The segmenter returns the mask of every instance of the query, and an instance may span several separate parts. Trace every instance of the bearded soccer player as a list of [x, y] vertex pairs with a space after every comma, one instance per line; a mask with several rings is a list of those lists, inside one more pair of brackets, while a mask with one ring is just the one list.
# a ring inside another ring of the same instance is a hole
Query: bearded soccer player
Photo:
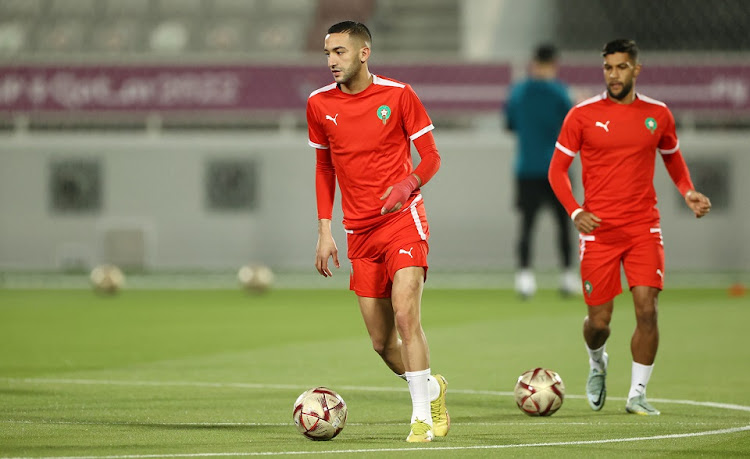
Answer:
[[[428, 266], [427, 262], [429, 229], [420, 187], [425, 185], [439, 169], [440, 157], [431, 131], [434, 127], [418, 97], [408, 84], [370, 73], [368, 68], [372, 39], [370, 32], [363, 23], [346, 21], [331, 26], [325, 38], [324, 51], [335, 82], [311, 92], [306, 106], [310, 145], [316, 149], [316, 190], [318, 217], [318, 236], [315, 265], [318, 272], [325, 277], [333, 275], [328, 264], [331, 258], [335, 267], [339, 268], [338, 249], [330, 231], [336, 179], [339, 184], [349, 258], [351, 262], [350, 287], [357, 296], [360, 309], [374, 349], [393, 372], [407, 381], [413, 406], [408, 442], [429, 442], [436, 436], [446, 436], [451, 422], [445, 405], [446, 379], [440, 375], [431, 375], [428, 344], [421, 325], [421, 296]], [[410, 150], [412, 141], [422, 158], [417, 168], [413, 168]]]
[[[590, 369], [586, 389], [589, 405], [595, 411], [601, 410], [605, 402], [608, 355], [605, 351], [615, 297], [621, 293], [620, 266], [624, 269], [635, 307], [636, 327], [631, 339], [632, 366], [631, 385], [626, 404], [626, 412], [643, 415], [661, 414], [646, 400], [646, 388], [652, 372], [658, 345], [657, 308], [658, 296], [664, 285], [665, 267], [662, 233], [654, 186], [655, 154], [659, 153], [670, 176], [690, 209], [697, 218], [705, 216], [711, 209], [710, 199], [695, 190], [680, 150], [672, 114], [664, 103], [635, 92], [635, 82], [641, 71], [636, 43], [632, 40], [618, 39], [606, 44], [603, 50], [603, 73], [607, 91], [572, 108], [562, 126], [548, 174], [550, 184], [580, 233], [580, 266], [583, 291], [588, 310], [583, 326], [583, 333], [589, 355]], [[580, 152], [585, 203], [581, 206], [575, 199], [567, 172], [574, 158]]]

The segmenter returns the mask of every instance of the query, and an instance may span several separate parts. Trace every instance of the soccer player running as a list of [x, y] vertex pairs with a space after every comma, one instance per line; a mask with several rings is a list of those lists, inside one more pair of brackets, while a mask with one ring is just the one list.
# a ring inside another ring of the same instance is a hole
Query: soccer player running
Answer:
[[547, 179], [548, 170], [562, 122], [572, 105], [567, 87], [557, 78], [557, 50], [553, 45], [544, 44], [537, 47], [531, 64], [529, 77], [513, 85], [505, 109], [507, 128], [516, 133], [518, 138], [517, 153], [515, 158], [516, 206], [521, 214], [517, 252], [517, 270], [515, 280], [515, 289], [522, 298], [527, 299], [533, 296], [536, 290], [536, 281], [532, 267], [532, 239], [537, 213], [547, 204], [554, 215], [558, 230], [558, 248], [563, 271], [560, 277], [560, 291], [565, 297], [577, 291], [579, 283], [572, 269], [572, 249], [568, 216], [553, 192]]
[[[655, 156], [658, 151], [672, 180], [697, 218], [705, 216], [711, 209], [710, 200], [694, 188], [679, 148], [673, 116], [664, 103], [635, 92], [635, 82], [641, 71], [636, 42], [626, 39], [618, 39], [606, 44], [603, 50], [603, 73], [607, 91], [581, 103], [569, 112], [563, 124], [548, 174], [550, 184], [580, 233], [580, 267], [585, 301], [589, 311], [583, 325], [583, 333], [589, 355], [590, 369], [586, 389], [589, 404], [593, 410], [601, 410], [605, 402], [608, 355], [605, 351], [615, 296], [622, 293], [619, 265], [623, 264], [635, 307], [636, 327], [631, 339], [632, 366], [631, 385], [626, 404], [626, 412], [644, 415], [661, 414], [646, 399], [646, 387], [650, 378], [658, 346], [657, 308], [658, 296], [664, 285], [665, 266], [662, 235], [654, 185]], [[584, 204], [580, 206], [573, 195], [567, 172], [578, 151], [581, 157]]]
[[[316, 149], [316, 190], [318, 217], [318, 236], [315, 265], [318, 272], [325, 277], [333, 275], [328, 264], [330, 258], [336, 268], [340, 267], [337, 247], [330, 230], [336, 179], [339, 184], [349, 256], [351, 261], [350, 288], [357, 295], [360, 309], [374, 349], [390, 369], [408, 382], [413, 408], [408, 442], [429, 442], [436, 436], [446, 436], [451, 422], [445, 405], [446, 379], [439, 375], [431, 375], [428, 344], [421, 325], [421, 297], [426, 276], [429, 229], [420, 188], [439, 170], [440, 158], [431, 132], [434, 127], [418, 97], [408, 84], [370, 73], [368, 68], [372, 39], [370, 31], [363, 23], [345, 21], [331, 26], [325, 38], [324, 51], [335, 82], [311, 92], [306, 105], [310, 145]], [[412, 140], [422, 158], [418, 167], [413, 169], [410, 150]]]

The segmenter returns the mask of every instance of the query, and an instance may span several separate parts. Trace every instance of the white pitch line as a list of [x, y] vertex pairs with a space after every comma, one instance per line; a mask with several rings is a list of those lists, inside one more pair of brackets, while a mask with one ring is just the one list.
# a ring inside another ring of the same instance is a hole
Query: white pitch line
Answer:
[[[562, 442], [535, 443], [496, 445], [416, 447], [371, 449], [362, 449], [311, 451], [263, 452], [204, 453], [170, 454], [117, 455], [95, 456], [65, 456], [37, 457], [33, 459], [137, 459], [191, 457], [224, 457], [247, 456], [274, 456], [297, 455], [346, 454], [353, 454], [418, 451], [424, 453], [436, 451], [486, 450], [501, 449], [589, 445], [634, 442], [697, 437], [729, 434], [750, 431], [750, 425], [740, 427], [682, 434], [670, 434], [650, 436]], [[7, 457], [2, 459], [31, 459], [24, 457]]]
[[[729, 434], [750, 431], [750, 425], [699, 432], [650, 436], [562, 442], [493, 445], [426, 447], [336, 450], [318, 451], [254, 452], [216, 453], [151, 454], [141, 455], [73, 456], [37, 457], [33, 459], [135, 459], [192, 457], [270, 456], [324, 454], [356, 454], [413, 451], [447, 451], [497, 449], [587, 445], [699, 437], [704, 436]], [[306, 386], [292, 385], [240, 383], [218, 383], [179, 381], [132, 381], [110, 380], [19, 378], [0, 378], [1, 381], [12, 383], [47, 384], [107, 385], [152, 386], [178, 386], [258, 389], [306, 389]], [[750, 407], [741, 405], [687, 400], [650, 399], [655, 402], [682, 404], [745, 411], [750, 411]], [[363, 391], [376, 391], [391, 392], [404, 389], [362, 386], [338, 386], [340, 390]], [[451, 392], [479, 395], [511, 396], [513, 392], [507, 392], [457, 389]], [[0, 459], [31, 459], [27, 457], [0, 457]], [[584, 398], [579, 395], [566, 395], [570, 398]]]

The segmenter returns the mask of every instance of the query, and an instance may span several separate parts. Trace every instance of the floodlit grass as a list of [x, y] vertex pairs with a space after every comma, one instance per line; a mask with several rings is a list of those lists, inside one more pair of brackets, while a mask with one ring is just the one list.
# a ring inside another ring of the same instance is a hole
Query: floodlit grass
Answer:
[[[522, 302], [507, 290], [440, 290], [426, 289], [422, 319], [430, 343], [433, 372], [443, 373], [449, 381], [448, 403], [453, 423], [449, 436], [417, 447], [405, 442], [411, 408], [406, 383], [392, 375], [371, 348], [352, 292], [335, 290], [277, 290], [258, 297], [231, 290], [162, 291], [132, 290], [107, 298], [85, 290], [0, 290], [0, 457], [198, 456], [296, 454], [380, 457], [403, 457], [417, 450], [433, 450], [431, 456], [492, 457], [500, 455], [546, 457], [614, 456], [625, 457], [676, 455], [718, 457], [750, 455], [750, 347], [746, 342], [750, 300], [730, 297], [723, 290], [668, 290], [660, 296], [661, 347], [647, 394], [663, 415], [647, 418], [624, 413], [624, 405], [630, 381], [629, 341], [635, 321], [629, 295], [617, 297], [609, 349], [608, 401], [602, 412], [592, 413], [582, 395], [588, 367], [581, 331], [585, 307], [580, 298], [562, 300], [553, 291], [543, 291], [531, 301]], [[340, 392], [350, 408], [345, 430], [331, 442], [312, 442], [297, 433], [291, 421], [292, 403], [303, 390], [321, 384]], [[539, 365], [560, 372], [568, 392], [561, 410], [550, 418], [528, 418], [516, 408], [511, 394], [517, 375]]]

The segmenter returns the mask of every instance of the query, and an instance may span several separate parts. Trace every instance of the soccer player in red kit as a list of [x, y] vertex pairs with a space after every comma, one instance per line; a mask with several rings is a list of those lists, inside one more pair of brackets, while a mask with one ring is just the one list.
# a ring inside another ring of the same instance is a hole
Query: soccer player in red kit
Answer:
[[[320, 274], [327, 277], [332, 275], [328, 265], [330, 257], [339, 268], [337, 247], [330, 230], [336, 179], [339, 184], [349, 256], [351, 263], [350, 288], [357, 296], [360, 309], [374, 349], [393, 372], [407, 380], [413, 407], [408, 442], [429, 442], [436, 436], [446, 436], [451, 422], [445, 405], [446, 379], [440, 375], [431, 375], [428, 345], [421, 324], [421, 297], [426, 276], [429, 229], [420, 190], [438, 170], [441, 161], [431, 132], [434, 127], [422, 104], [410, 86], [401, 82], [370, 73], [367, 64], [371, 51], [372, 37], [367, 27], [359, 22], [346, 21], [331, 26], [325, 38], [324, 52], [335, 82], [310, 93], [307, 105], [309, 144], [316, 149], [316, 191], [318, 215], [318, 237], [315, 266]], [[412, 141], [422, 158], [417, 168], [413, 168], [410, 149]]]
[[[548, 174], [550, 184], [580, 233], [580, 267], [584, 297], [588, 307], [588, 314], [584, 321], [583, 332], [589, 355], [590, 370], [586, 389], [588, 401], [593, 410], [601, 410], [606, 399], [606, 375], [608, 356], [605, 350], [615, 297], [621, 293], [620, 266], [624, 268], [635, 306], [636, 328], [631, 340], [632, 366], [631, 385], [626, 404], [626, 412], [644, 415], [661, 414], [646, 399], [646, 387], [651, 375], [658, 346], [657, 307], [659, 292], [663, 289], [665, 270], [663, 243], [656, 194], [653, 184], [656, 152], [660, 155], [672, 180], [697, 218], [705, 216], [711, 209], [710, 199], [694, 189], [686, 164], [680, 152], [673, 116], [665, 104], [635, 92], [634, 85], [641, 70], [637, 46], [633, 40], [619, 39], [606, 44], [603, 50], [603, 71], [607, 91], [576, 106], [568, 113], [560, 133]], [[572, 161], [580, 151], [585, 202], [582, 207], [575, 199], [567, 173]]]

